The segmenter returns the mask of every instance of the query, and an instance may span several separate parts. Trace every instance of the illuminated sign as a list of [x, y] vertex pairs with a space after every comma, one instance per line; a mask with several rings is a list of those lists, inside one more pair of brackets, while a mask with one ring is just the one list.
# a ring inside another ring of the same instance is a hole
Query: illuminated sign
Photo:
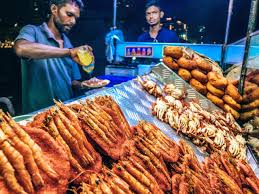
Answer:
[[128, 46], [126, 47], [125, 48], [125, 56], [128, 57], [153, 57], [153, 47], [147, 46]]

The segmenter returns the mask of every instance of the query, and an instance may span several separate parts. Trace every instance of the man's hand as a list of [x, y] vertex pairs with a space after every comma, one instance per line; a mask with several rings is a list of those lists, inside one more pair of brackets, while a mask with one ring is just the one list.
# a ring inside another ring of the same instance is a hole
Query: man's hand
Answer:
[[91, 47], [87, 45], [84, 45], [82, 46], [70, 49], [70, 57], [77, 63], [83, 66], [84, 65], [86, 64], [82, 64], [82, 63], [79, 58], [77, 53], [81, 51], [84, 51], [89, 53], [93, 58], [92, 64], [93, 62], [94, 64], [94, 56], [92, 52], [92, 48]]

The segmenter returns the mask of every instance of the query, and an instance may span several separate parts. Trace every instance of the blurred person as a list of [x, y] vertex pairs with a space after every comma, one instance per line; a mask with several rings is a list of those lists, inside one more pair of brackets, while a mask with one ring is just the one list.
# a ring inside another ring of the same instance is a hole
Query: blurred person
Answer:
[[177, 43], [179, 42], [179, 38], [176, 33], [175, 31], [169, 30], [165, 28], [161, 27], [161, 19], [163, 18], [164, 14], [158, 2], [154, 1], [151, 1], [146, 4], [145, 9], [146, 20], [149, 26], [149, 30], [146, 32], [145, 32], [138, 37], [138, 42], [160, 42]]
[[21, 58], [22, 70], [22, 107], [23, 113], [26, 113], [38, 110], [49, 106], [53, 104], [53, 99], [64, 101], [71, 99], [73, 96], [73, 91], [82, 88], [82, 85], [80, 81], [81, 77], [78, 64], [81, 64], [77, 54], [78, 50], [84, 50], [93, 56], [91, 46], [85, 45], [74, 48], [66, 35], [76, 23], [84, 6], [81, 0], [50, 0], [49, 6], [50, 12], [50, 16], [47, 22], [45, 22], [38, 26], [32, 25], [27, 25], [21, 29], [21, 30], [15, 41], [14, 49], [16, 54]]

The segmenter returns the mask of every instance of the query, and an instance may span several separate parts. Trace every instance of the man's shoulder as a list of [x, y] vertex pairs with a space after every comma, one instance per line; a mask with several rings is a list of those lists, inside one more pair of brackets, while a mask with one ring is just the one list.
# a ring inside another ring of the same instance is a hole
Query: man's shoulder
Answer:
[[35, 29], [41, 27], [36, 25], [30, 24], [28, 24], [24, 26], [23, 25], [22, 29]]
[[34, 32], [38, 32], [41, 28], [42, 25], [36, 25], [28, 24], [24, 26], [23, 26], [20, 31], [20, 33], [23, 32], [28, 32], [29, 34], [29, 32], [33, 33]]

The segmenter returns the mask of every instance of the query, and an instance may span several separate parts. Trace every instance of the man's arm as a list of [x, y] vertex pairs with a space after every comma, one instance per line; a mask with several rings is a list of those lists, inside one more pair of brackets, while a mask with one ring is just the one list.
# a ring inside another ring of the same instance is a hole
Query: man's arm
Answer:
[[23, 57], [33, 59], [48, 58], [52, 58], [61, 57], [70, 56], [70, 50], [67, 48], [60, 48], [42, 44], [38, 43], [31, 42], [27, 40], [21, 39], [16, 41], [14, 46], [15, 52], [19, 57]]
[[79, 59], [77, 54], [78, 50], [82, 50], [82, 49], [90, 53], [93, 57], [94, 58], [91, 47], [87, 45], [80, 46], [75, 48], [67, 49], [69, 48], [60, 48], [42, 44], [28, 41], [29, 40], [20, 39], [15, 42], [14, 49], [16, 54], [20, 57], [22, 57], [32, 59], [54, 58], [70, 56], [77, 64], [83, 65]]

